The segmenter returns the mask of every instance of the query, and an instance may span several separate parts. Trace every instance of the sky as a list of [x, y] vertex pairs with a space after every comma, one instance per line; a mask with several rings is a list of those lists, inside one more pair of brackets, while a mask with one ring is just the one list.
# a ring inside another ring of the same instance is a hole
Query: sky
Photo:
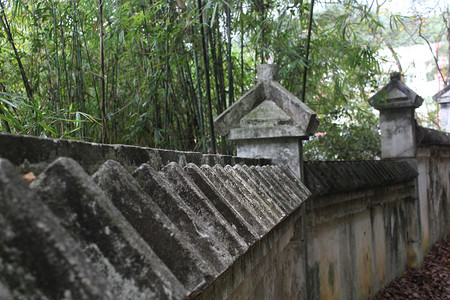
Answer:
[[[450, 7], [450, 0], [356, 0], [360, 3], [366, 4], [369, 6], [373, 3], [383, 4], [382, 7], [389, 10], [389, 12], [394, 13], [405, 15], [413, 15], [417, 12], [420, 12], [422, 14], [432, 13], [434, 12], [439, 13], [439, 11], [443, 10], [447, 7]], [[327, 2], [330, 3], [335, 3], [335, 0], [316, 0], [315, 11], [319, 12], [325, 8]]]
[[450, 0], [387, 0], [385, 4], [386, 8], [390, 10], [391, 12], [406, 15], [412, 15], [416, 12], [421, 12], [419, 13], [426, 14], [436, 12], [438, 13], [440, 10], [444, 10], [446, 7], [450, 6]]

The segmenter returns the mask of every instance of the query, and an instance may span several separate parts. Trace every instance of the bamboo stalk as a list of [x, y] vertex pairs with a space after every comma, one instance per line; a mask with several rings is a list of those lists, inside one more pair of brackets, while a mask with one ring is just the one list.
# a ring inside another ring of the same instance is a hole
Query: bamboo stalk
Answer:
[[229, 107], [234, 102], [234, 98], [233, 69], [232, 57], [231, 30], [231, 9], [229, 6], [230, 4], [226, 6], [227, 28], [227, 49], [228, 53], [227, 57], [228, 67], [228, 77], [229, 103]]
[[22, 79], [29, 101], [34, 102], [33, 90], [29, 83], [25, 70], [21, 61], [20, 56], [17, 50], [12, 36], [11, 31], [4, 8], [3, 2], [0, 0], [0, 7], [2, 11], [2, 13], [0, 17], [0, 21], [2, 24], [2, 26], [5, 31], [7, 35], [8, 40], [12, 48], [14, 53], [14, 57], [16, 60], [18, 64], [20, 71]]
[[215, 154], [216, 152], [216, 144], [213, 119], [212, 111], [212, 107], [210, 89], [209, 65], [208, 52], [205, 37], [203, 18], [202, 9], [202, 1], [198, 0], [198, 4], [199, 16], [200, 26], [203, 57], [204, 64], [205, 70], [205, 78], [206, 90], [208, 109], [208, 114], [210, 131], [211, 147], [211, 152]]
[[106, 143], [106, 125], [107, 127], [106, 118], [106, 109], [105, 92], [106, 94], [105, 87], [105, 77], [104, 54], [104, 39], [103, 41], [104, 36], [103, 15], [103, 0], [99, 0], [99, 14], [100, 36], [100, 62], [101, 72], [100, 76], [101, 86], [101, 108], [102, 128], [102, 132], [101, 137], [102, 143]]

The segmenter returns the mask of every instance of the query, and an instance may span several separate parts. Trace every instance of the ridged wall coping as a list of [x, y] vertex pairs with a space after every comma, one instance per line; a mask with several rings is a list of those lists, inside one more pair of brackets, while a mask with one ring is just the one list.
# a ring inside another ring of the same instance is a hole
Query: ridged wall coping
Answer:
[[314, 196], [335, 193], [339, 193], [383, 186], [397, 183], [410, 181], [417, 177], [418, 173], [413, 164], [409, 160], [400, 160], [358, 161], [336, 161], [314, 162], [305, 162], [304, 170], [305, 174], [305, 184]]
[[119, 144], [101, 144], [70, 140], [45, 138], [31, 136], [0, 133], [0, 157], [8, 158], [12, 163], [18, 166], [22, 166], [24, 172], [32, 171], [36, 174], [42, 172], [48, 164], [59, 157], [70, 157], [79, 163], [87, 173], [91, 174], [97, 170], [103, 163], [109, 159], [115, 160], [119, 162], [128, 169], [132, 170], [143, 163], [147, 163], [157, 170], [161, 169], [170, 162], [176, 162], [182, 166], [192, 163], [199, 165], [207, 164], [212, 166], [218, 164], [223, 166], [228, 165], [244, 164], [249, 165], [265, 165], [270, 164], [270, 159], [262, 159], [244, 158], [226, 155], [204, 154], [197, 152], [178, 151], [134, 146]]
[[[134, 299], [182, 299], [196, 297], [252, 249], [286, 218], [298, 210], [311, 193], [286, 166], [225, 164], [225, 158], [237, 162], [261, 162], [265, 160], [249, 160], [146, 148], [74, 142], [1, 134], [0, 139], [0, 158], [0, 171], [0, 292], [18, 298]], [[25, 161], [32, 165], [44, 168], [28, 187], [16, 165]], [[148, 164], [157, 157], [157, 169]], [[67, 153], [74, 157], [57, 157]], [[121, 158], [125, 165], [112, 158]], [[143, 160], [137, 168], [132, 166]], [[166, 160], [175, 160], [163, 165]], [[266, 247], [257, 251], [268, 251]], [[15, 159], [14, 165], [8, 158]], [[217, 161], [223, 164], [212, 164]]]
[[435, 146], [450, 147], [450, 135], [447, 133], [442, 132], [434, 129], [427, 128], [421, 127], [423, 126], [416, 125], [416, 137], [417, 145], [420, 146]]
[[[0, 293], [25, 298], [33, 296], [53, 298], [75, 297], [79, 299], [142, 299], [150, 297], [169, 299], [191, 298], [198, 296], [251, 251], [268, 251], [267, 247], [258, 250], [257, 245], [290, 216], [298, 212], [301, 205], [312, 196], [353, 191], [410, 181], [418, 175], [412, 161], [400, 160], [305, 163], [306, 184], [301, 183], [288, 167], [269, 165], [270, 161], [265, 159], [245, 159], [233, 157], [120, 145], [107, 145], [4, 134], [0, 134], [0, 158], [0, 179]], [[27, 186], [16, 168], [21, 165], [21, 171], [27, 168], [38, 170], [36, 181]], [[248, 273], [253, 265], [249, 265], [242, 276]]]

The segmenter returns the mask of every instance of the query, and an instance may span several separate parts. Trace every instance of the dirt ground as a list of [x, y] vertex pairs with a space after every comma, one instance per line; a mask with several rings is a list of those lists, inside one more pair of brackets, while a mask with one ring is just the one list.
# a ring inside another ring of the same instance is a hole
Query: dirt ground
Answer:
[[424, 265], [422, 269], [408, 267], [402, 276], [395, 279], [384, 289], [377, 293], [375, 299], [381, 300], [394, 299], [437, 299], [441, 300], [450, 299], [450, 233], [446, 239], [441, 242], [436, 244], [425, 258]]

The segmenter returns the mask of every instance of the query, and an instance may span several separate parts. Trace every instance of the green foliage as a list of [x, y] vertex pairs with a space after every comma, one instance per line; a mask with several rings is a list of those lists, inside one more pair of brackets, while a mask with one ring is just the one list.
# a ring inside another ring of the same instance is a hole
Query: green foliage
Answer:
[[[31, 135], [48, 136], [70, 139], [81, 139], [80, 132], [83, 126], [95, 126], [100, 125], [99, 121], [87, 113], [73, 110], [72, 104], [67, 109], [63, 108], [56, 110], [52, 110], [40, 107], [36, 101], [29, 101], [26, 97], [0, 92], [0, 119], [3, 120], [0, 126], [1, 131], [8, 131], [12, 133], [18, 133]], [[5, 121], [9, 125], [7, 130]]]
[[[353, 160], [372, 159], [380, 156], [380, 136], [377, 127], [377, 119], [372, 117], [370, 112], [366, 112], [364, 116], [368, 122], [354, 122], [348, 117], [337, 118], [335, 117], [323, 116], [320, 120], [320, 131], [310, 141], [305, 144], [304, 151], [304, 160]], [[338, 112], [334, 114], [337, 116]]]
[[[104, 27], [107, 133], [107, 142], [207, 152], [210, 144], [209, 129], [211, 125], [206, 117], [207, 105], [204, 64], [197, 1], [189, 0], [164, 1], [160, 0], [104, 0], [103, 24], [98, 23], [98, 2], [87, 0], [71, 1], [53, 0], [49, 1], [39, 0], [27, 1], [2, 1], [18, 56], [14, 52], [3, 27], [0, 31], [0, 88], [1, 114], [0, 130], [34, 135], [80, 139], [97, 142], [101, 140], [100, 79], [100, 24]], [[325, 4], [326, 9], [314, 14], [309, 68], [306, 86], [306, 103], [318, 114], [321, 123], [319, 131], [327, 134], [315, 138], [305, 146], [307, 158], [340, 159], [377, 157], [379, 150], [377, 119], [366, 103], [369, 94], [378, 89], [380, 70], [376, 52], [381, 45], [374, 39], [380, 31], [386, 30], [376, 12], [357, 1], [344, 1], [336, 5]], [[211, 82], [212, 112], [216, 116], [255, 84], [255, 66], [262, 62], [273, 62], [281, 65], [280, 76], [281, 83], [298, 97], [302, 91], [302, 74], [306, 65], [305, 48], [309, 9], [308, 1], [265, 0], [247, 1], [209, 0], [202, 2]], [[32, 100], [26, 93], [24, 81], [28, 81], [34, 95]], [[393, 26], [403, 26], [404, 19], [393, 18]], [[17, 60], [22, 62], [27, 79], [23, 79]], [[231, 21], [228, 29], [226, 14], [228, 6], [231, 10]], [[224, 143], [217, 148], [224, 152], [230, 152], [229, 146]], [[228, 52], [227, 30], [231, 33], [231, 52]], [[233, 88], [235, 99], [227, 99]]]

